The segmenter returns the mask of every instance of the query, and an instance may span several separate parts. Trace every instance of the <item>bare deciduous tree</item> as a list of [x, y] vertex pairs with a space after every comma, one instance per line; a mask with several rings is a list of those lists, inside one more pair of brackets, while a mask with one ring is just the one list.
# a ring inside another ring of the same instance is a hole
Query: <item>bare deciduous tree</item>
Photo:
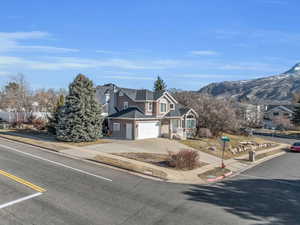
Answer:
[[275, 116], [272, 121], [274, 125], [276, 125], [277, 128], [287, 130], [287, 129], [291, 129], [293, 126], [290, 119], [286, 117], [282, 116]]
[[182, 104], [193, 108], [197, 112], [199, 116], [198, 121], [198, 132], [200, 128], [207, 128], [211, 131], [214, 136], [218, 136], [223, 132], [237, 132], [240, 127], [240, 119], [238, 118], [236, 109], [233, 103], [229, 100], [217, 99], [211, 96], [199, 94], [199, 93], [187, 91], [180, 92], [175, 92], [173, 93], [176, 99]]

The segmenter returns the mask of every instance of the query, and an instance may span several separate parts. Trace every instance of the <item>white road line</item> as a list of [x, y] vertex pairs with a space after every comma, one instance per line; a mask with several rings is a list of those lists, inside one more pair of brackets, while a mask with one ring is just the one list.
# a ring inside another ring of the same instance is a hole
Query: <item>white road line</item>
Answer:
[[34, 198], [43, 194], [40, 192], [39, 192], [25, 197], [23, 197], [21, 198], [7, 203], [0, 205], [0, 209], [16, 204], [24, 201], [27, 200]]
[[82, 173], [91, 176], [96, 177], [96, 178], [108, 181], [112, 181], [111, 179], [105, 178], [105, 177], [93, 174], [80, 169], [75, 168], [61, 163], [46, 159], [39, 156], [34, 155], [29, 153], [18, 150], [14, 148], [10, 147], [0, 144], [0, 148], [1, 147], [12, 150], [13, 151], [29, 156], [33, 158], [35, 158], [41, 160], [57, 165]]

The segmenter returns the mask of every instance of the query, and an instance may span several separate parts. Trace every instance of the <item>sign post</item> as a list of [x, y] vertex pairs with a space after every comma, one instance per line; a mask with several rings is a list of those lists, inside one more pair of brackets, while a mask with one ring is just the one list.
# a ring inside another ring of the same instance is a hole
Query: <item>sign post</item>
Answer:
[[225, 136], [222, 136], [221, 139], [223, 142], [223, 148], [222, 155], [221, 168], [225, 168], [226, 167], [224, 163], [224, 155], [226, 144], [226, 142], [230, 142], [230, 141], [229, 137]]

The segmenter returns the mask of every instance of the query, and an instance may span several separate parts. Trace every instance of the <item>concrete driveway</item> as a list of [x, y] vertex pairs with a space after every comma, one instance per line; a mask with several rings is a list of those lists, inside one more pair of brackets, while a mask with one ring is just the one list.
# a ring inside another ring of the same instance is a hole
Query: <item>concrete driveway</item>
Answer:
[[[151, 153], [167, 154], [168, 151], [175, 152], [179, 151], [183, 149], [193, 149], [190, 147], [182, 144], [178, 141], [164, 138], [153, 138], [155, 139], [131, 140], [124, 140], [108, 139], [111, 143], [92, 145], [84, 147], [86, 149], [108, 153], [136, 152]], [[212, 155], [203, 152], [199, 152], [201, 161], [209, 163], [215, 163], [221, 160], [220, 159]]]
[[155, 139], [131, 140], [123, 140], [109, 139], [109, 143], [102, 144], [92, 145], [85, 147], [86, 148], [92, 150], [101, 150], [102, 152], [111, 153], [134, 152], [160, 153], [166, 153], [169, 151], [178, 151], [182, 149], [185, 149], [190, 148], [182, 144], [175, 140], [171, 140], [163, 138], [153, 138]]

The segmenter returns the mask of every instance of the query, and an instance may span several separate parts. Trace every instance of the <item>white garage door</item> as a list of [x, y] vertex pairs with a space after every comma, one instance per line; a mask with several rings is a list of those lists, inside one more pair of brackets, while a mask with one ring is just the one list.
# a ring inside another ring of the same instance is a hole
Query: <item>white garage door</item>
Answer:
[[149, 122], [139, 122], [138, 125], [138, 135], [137, 139], [155, 138], [159, 137], [159, 130], [160, 125], [159, 121], [153, 121]]

